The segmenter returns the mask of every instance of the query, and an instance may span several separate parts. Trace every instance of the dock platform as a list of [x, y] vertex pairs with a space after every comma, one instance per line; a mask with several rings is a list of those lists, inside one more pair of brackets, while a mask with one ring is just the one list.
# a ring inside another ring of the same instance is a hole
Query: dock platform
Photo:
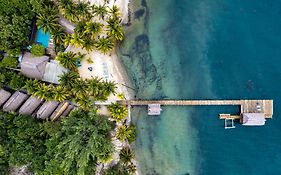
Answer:
[[[122, 101], [118, 101], [118, 103], [123, 105], [140, 106], [147, 106], [153, 104], [165, 105], [182, 106], [201, 106], [210, 105], [214, 106], [227, 105], [233, 105], [240, 106], [240, 112], [241, 114], [246, 113], [263, 113], [265, 118], [272, 118], [273, 112], [273, 100], [124, 100]], [[230, 115], [228, 114], [224, 115], [222, 114], [218, 117], [221, 119], [233, 118], [234, 119], [241, 119], [241, 115]]]

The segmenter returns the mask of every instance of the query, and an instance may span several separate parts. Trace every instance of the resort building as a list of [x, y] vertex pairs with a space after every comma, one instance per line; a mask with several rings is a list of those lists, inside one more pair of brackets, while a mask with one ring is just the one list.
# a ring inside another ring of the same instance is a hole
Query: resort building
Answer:
[[0, 91], [0, 106], [1, 106], [10, 98], [11, 94], [11, 93], [2, 89]]
[[61, 117], [67, 116], [71, 111], [75, 109], [75, 107], [74, 106], [70, 104], [67, 108], [62, 114]]
[[33, 78], [47, 82], [57, 84], [59, 84], [59, 78], [63, 73], [68, 71], [64, 67], [60, 66], [58, 62], [54, 60], [49, 61], [49, 57], [47, 56], [36, 57], [31, 54], [32, 53], [26, 52], [24, 55], [20, 64], [21, 68], [21, 73], [27, 77], [32, 78]]
[[59, 102], [53, 101], [46, 101], [40, 108], [37, 112], [36, 115], [37, 118], [40, 119], [45, 119], [49, 118], [58, 106], [59, 104]]
[[243, 122], [242, 120], [242, 125], [249, 126], [260, 126], [265, 125], [265, 122], [266, 120], [264, 116], [264, 113], [243, 113], [243, 118], [242, 116]]
[[16, 111], [21, 105], [28, 97], [28, 95], [23, 93], [19, 91], [16, 91], [9, 99], [4, 105], [3, 107], [3, 111], [7, 112]]
[[53, 121], [59, 118], [67, 108], [68, 108], [69, 104], [68, 102], [64, 102], [60, 104], [53, 113], [50, 117], [51, 120]]
[[22, 92], [18, 91], [17, 91], [13, 94], [3, 89], [0, 89], [0, 106], [3, 106], [3, 111], [8, 112], [17, 112], [22, 115], [28, 115], [41, 119], [47, 119], [56, 120], [63, 116], [67, 116], [75, 107], [73, 105], [66, 101], [61, 103], [54, 101], [48, 101], [44, 102], [44, 100], [38, 98], [33, 96], [30, 96]]
[[31, 54], [32, 53], [26, 52], [23, 57], [21, 64], [20, 62], [21, 69], [21, 73], [25, 76], [30, 78], [34, 78], [40, 80], [42, 80], [44, 76], [46, 65], [49, 59], [49, 57], [47, 56], [36, 57]]
[[39, 99], [35, 97], [31, 96], [30, 96], [20, 108], [19, 111], [20, 114], [25, 115], [32, 115], [35, 110], [40, 106], [43, 101], [42, 99]]

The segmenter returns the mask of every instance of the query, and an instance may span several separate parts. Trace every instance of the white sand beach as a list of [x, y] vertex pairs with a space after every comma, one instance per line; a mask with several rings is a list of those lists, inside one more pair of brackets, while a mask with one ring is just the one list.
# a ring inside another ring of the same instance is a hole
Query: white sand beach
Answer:
[[[117, 55], [114, 49], [110, 54], [103, 54], [97, 51], [87, 52], [83, 49], [72, 46], [69, 46], [66, 50], [66, 52], [71, 51], [75, 53], [79, 53], [86, 54], [85, 59], [81, 61], [81, 65], [78, 69], [79, 73], [82, 78], [89, 79], [93, 77], [99, 77], [106, 81], [113, 81], [116, 83], [117, 87], [117, 93], [123, 93], [126, 99], [131, 99], [133, 94], [132, 90], [126, 87], [127, 86], [131, 86], [130, 80], [129, 79], [124, 69], [120, 60], [117, 56]], [[111, 95], [108, 100], [107, 103], [113, 102], [120, 99], [117, 98], [117, 96]]]
[[[132, 87], [130, 80], [125, 69], [117, 55], [116, 50], [112, 50], [109, 54], [104, 54], [96, 50], [89, 52], [81, 48], [73, 46], [69, 46], [65, 52], [71, 51], [75, 53], [81, 53], [86, 55], [85, 58], [81, 61], [81, 65], [78, 69], [80, 76], [85, 79], [89, 79], [93, 77], [97, 77], [101, 78], [106, 81], [114, 81], [117, 86], [117, 94], [120, 93], [124, 94], [126, 100], [132, 99], [134, 95], [134, 91], [127, 87]], [[128, 15], [129, 11], [128, 10], [129, 0], [107, 0], [106, 5], [111, 8], [115, 4], [119, 8], [121, 13], [122, 23], [125, 24], [128, 22]], [[100, 164], [97, 169], [96, 174], [100, 174], [101, 170], [115, 164], [119, 161], [119, 153], [123, 146], [125, 145], [117, 139], [113, 137], [113, 143], [115, 150], [115, 154], [113, 155], [113, 159], [110, 163], [106, 164]], [[106, 102], [102, 102], [100, 103], [109, 104], [116, 101], [121, 99], [118, 99], [117, 95], [111, 95]], [[105, 115], [109, 115], [107, 108], [103, 105], [101, 105], [99, 111], [100, 114]], [[90, 4], [104, 4], [104, 0], [89, 0]], [[132, 161], [136, 166], [137, 164], [136, 160]], [[137, 170], [136, 175], [140, 174]], [[121, 125], [121, 123], [118, 124]]]

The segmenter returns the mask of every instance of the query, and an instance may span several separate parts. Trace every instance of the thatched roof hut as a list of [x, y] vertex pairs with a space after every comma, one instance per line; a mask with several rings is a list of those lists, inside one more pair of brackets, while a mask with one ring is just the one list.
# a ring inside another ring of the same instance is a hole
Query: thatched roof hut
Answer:
[[59, 103], [60, 102], [52, 101], [46, 101], [39, 109], [36, 114], [36, 117], [39, 119], [44, 119], [49, 118], [57, 107], [58, 107]]
[[260, 126], [264, 125], [266, 120], [265, 117], [264, 113], [243, 113], [243, 125], [250, 126]]
[[58, 62], [59, 61], [54, 60], [50, 60], [52, 61], [46, 63], [45, 71], [42, 79], [44, 81], [56, 84], [59, 84], [59, 79], [60, 79], [59, 77], [65, 73], [66, 71], [67, 73], [67, 69], [61, 66]]
[[4, 105], [3, 107], [3, 111], [7, 112], [12, 111], [16, 111], [21, 105], [28, 97], [28, 95], [18, 91], [16, 91], [9, 99]]
[[48, 62], [49, 58], [48, 56], [35, 57], [30, 53], [28, 52], [24, 54], [23, 59], [21, 63], [21, 73], [26, 76], [32, 78], [38, 79], [40, 80], [43, 78], [47, 62]]
[[0, 92], [0, 106], [1, 106], [10, 98], [11, 94], [10, 92], [6, 91], [3, 89], [1, 89]]
[[23, 115], [30, 115], [39, 107], [43, 100], [41, 99], [35, 98], [37, 97], [30, 96], [27, 100], [21, 107], [19, 110], [19, 113]]
[[61, 117], [64, 116], [70, 115], [69, 114], [75, 107], [73, 105], [69, 105], [66, 110], [62, 113]]
[[68, 108], [69, 104], [68, 102], [64, 102], [60, 104], [53, 113], [50, 118], [52, 121], [53, 121], [59, 118], [67, 108]]

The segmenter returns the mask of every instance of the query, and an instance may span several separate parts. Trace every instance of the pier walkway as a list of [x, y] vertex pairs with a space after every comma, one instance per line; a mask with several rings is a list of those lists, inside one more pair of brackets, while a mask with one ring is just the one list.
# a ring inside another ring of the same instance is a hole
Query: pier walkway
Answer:
[[[240, 110], [241, 114], [246, 113], [264, 113], [264, 117], [267, 118], [272, 118], [273, 112], [273, 100], [124, 100], [122, 101], [118, 101], [119, 104], [134, 106], [148, 106], [152, 104], [168, 105], [181, 106], [197, 106], [210, 105], [214, 106], [227, 105], [235, 105], [240, 106]], [[221, 114], [220, 117], [222, 119], [229, 118], [233, 118], [238, 119], [240, 115], [225, 115]]]

